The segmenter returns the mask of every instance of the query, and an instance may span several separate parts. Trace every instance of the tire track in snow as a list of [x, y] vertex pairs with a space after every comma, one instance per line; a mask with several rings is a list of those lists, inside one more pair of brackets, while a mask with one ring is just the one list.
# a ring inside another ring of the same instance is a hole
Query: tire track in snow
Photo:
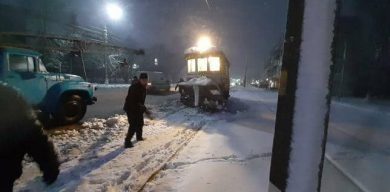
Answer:
[[[86, 182], [86, 186], [76, 186], [76, 191], [82, 191], [85, 189], [89, 189], [94, 188], [98, 190], [109, 191], [140, 191], [153, 174], [164, 167], [169, 160], [177, 154], [185, 145], [192, 140], [198, 131], [204, 127], [211, 119], [204, 116], [204, 114], [200, 114], [195, 110], [187, 108], [187, 111], [183, 109], [171, 115], [167, 115], [167, 119], [171, 119], [173, 125], [166, 125], [171, 128], [165, 132], [161, 132], [161, 134], [152, 136], [148, 138], [140, 144], [135, 143], [135, 147], [124, 152], [125, 154], [121, 155], [112, 161], [116, 161], [115, 165], [119, 167], [122, 170], [115, 170], [107, 168], [113, 166], [109, 163], [102, 168], [91, 173], [92, 177], [81, 183], [81, 185]], [[106, 171], [117, 172], [121, 172], [113, 177], [112, 182], [106, 182], [103, 184], [98, 184], [95, 186], [88, 186], [88, 184], [93, 184], [99, 182], [93, 182], [95, 175], [104, 175]], [[139, 161], [137, 162], [130, 162], [132, 161]]]
[[269, 153], [255, 154], [251, 154], [243, 158], [239, 158], [238, 156], [233, 154], [228, 156], [217, 157], [203, 158], [195, 161], [189, 162], [179, 162], [169, 163], [165, 166], [163, 170], [171, 169], [175, 169], [179, 168], [183, 166], [191, 165], [203, 162], [220, 162], [239, 163], [243, 163], [251, 160], [258, 159], [264, 159], [266, 160], [270, 158], [272, 154], [271, 152], [267, 152]]
[[178, 156], [178, 154], [182, 151], [184, 147], [188, 145], [188, 143], [192, 141], [192, 140], [203, 127], [207, 125], [208, 122], [201, 122], [199, 127], [194, 130], [194, 131], [189, 138], [188, 138], [183, 142], [182, 142], [173, 154], [163, 162], [160, 165], [148, 178], [137, 191], [142, 191], [147, 184], [148, 182], [152, 181], [155, 177], [157, 175], [162, 171], [166, 169], [165, 168], [168, 164], [168, 162], [171, 162], [174, 158]]

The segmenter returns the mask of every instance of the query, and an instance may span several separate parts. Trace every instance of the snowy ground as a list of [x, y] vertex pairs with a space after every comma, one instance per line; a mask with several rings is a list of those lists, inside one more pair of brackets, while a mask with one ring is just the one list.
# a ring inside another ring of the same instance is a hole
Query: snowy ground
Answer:
[[[61, 172], [59, 178], [52, 186], [47, 187], [41, 182], [41, 174], [34, 163], [25, 162], [23, 176], [16, 182], [15, 191], [168, 191], [267, 191], [276, 108], [277, 93], [254, 88], [243, 88], [237, 87], [232, 89], [228, 110], [221, 113], [205, 113], [193, 108], [187, 108], [178, 102], [178, 94], [158, 96], [147, 95], [147, 103], [152, 109], [156, 118], [152, 120], [147, 120], [144, 129], [146, 140], [135, 144], [135, 148], [123, 149], [123, 142], [128, 126], [126, 116], [119, 114], [103, 119], [90, 118], [82, 124], [52, 130], [48, 132], [59, 152], [61, 163]], [[386, 191], [385, 179], [390, 176], [389, 161], [390, 142], [388, 140], [390, 133], [387, 128], [390, 123], [389, 113], [372, 105], [367, 107], [356, 102], [334, 102], [332, 106], [323, 180], [323, 191]], [[113, 104], [110, 99], [121, 98], [124, 91], [114, 87], [106, 99], [106, 108], [116, 106], [119, 111], [122, 101]], [[97, 109], [104, 109], [104, 104]]]
[[[258, 89], [234, 89], [232, 95], [231, 102], [226, 112], [212, 114], [199, 111], [193, 108], [187, 108], [180, 104], [174, 95], [168, 95], [163, 102], [148, 102], [157, 118], [153, 120], [146, 120], [146, 125], [144, 129], [146, 140], [135, 144], [135, 148], [123, 149], [123, 141], [128, 126], [126, 116], [118, 115], [105, 119], [91, 119], [83, 123], [81, 130], [78, 126], [65, 128], [48, 131], [58, 150], [61, 161], [61, 172], [57, 181], [47, 188], [41, 181], [41, 174], [34, 163], [25, 162], [23, 175], [16, 183], [15, 189], [27, 191], [136, 191], [140, 190], [149, 191], [164, 191], [165, 185], [180, 191], [194, 190], [193, 185], [214, 191], [220, 189], [221, 183], [235, 180], [235, 178], [251, 176], [255, 179], [261, 177], [260, 182], [248, 180], [244, 184], [248, 185], [247, 191], [258, 191], [260, 187], [265, 189], [268, 175], [272, 139], [272, 135], [276, 98], [275, 93], [264, 92], [261, 96]], [[198, 171], [194, 174], [188, 174], [184, 170], [180, 176], [179, 181], [173, 180], [168, 171], [176, 172], [185, 169]], [[209, 181], [198, 183], [202, 175], [209, 175], [204, 179]], [[181, 186], [171, 185], [180, 181], [187, 181]], [[225, 180], [217, 180], [223, 175], [231, 175]], [[165, 181], [163, 187], [157, 184]]]
[[272, 145], [272, 130], [274, 125], [275, 97], [275, 93], [266, 92], [262, 92], [257, 89], [235, 89], [232, 94], [231, 104], [244, 110], [236, 114], [227, 113], [218, 115], [218, 120], [206, 125], [185, 148], [170, 161], [145, 187], [142, 191], [249, 191], [267, 191]]
[[135, 147], [131, 149], [123, 149], [123, 142], [128, 127], [127, 118], [123, 115], [116, 115], [107, 119], [94, 119], [84, 122], [81, 129], [62, 129], [51, 131], [50, 135], [56, 146], [59, 152], [61, 161], [61, 172], [57, 181], [52, 186], [47, 187], [42, 184], [40, 174], [35, 164], [31, 163], [25, 163], [24, 172], [21, 178], [17, 181], [15, 189], [20, 190], [43, 191], [138, 191], [154, 172], [158, 170], [184, 145], [193, 137], [200, 128], [213, 119], [213, 117], [206, 114], [200, 113], [195, 109], [191, 108], [186, 108], [177, 102], [177, 98], [173, 98], [163, 103], [152, 107], [156, 120], [146, 120], [144, 129], [146, 140], [140, 143], [135, 143]]

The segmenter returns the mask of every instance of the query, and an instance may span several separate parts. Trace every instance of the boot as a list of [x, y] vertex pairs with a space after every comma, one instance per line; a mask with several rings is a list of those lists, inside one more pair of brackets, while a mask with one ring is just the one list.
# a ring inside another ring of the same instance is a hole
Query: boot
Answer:
[[141, 138], [137, 138], [137, 141], [144, 141], [146, 139], [142, 137]]
[[131, 141], [126, 140], [124, 144], [124, 148], [130, 148], [134, 147]]

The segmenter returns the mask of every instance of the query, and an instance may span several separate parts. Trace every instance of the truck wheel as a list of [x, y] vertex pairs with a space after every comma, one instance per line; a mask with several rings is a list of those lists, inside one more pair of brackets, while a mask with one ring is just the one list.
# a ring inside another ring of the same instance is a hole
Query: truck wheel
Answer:
[[75, 123], [82, 119], [84, 116], [86, 112], [86, 105], [83, 101], [81, 97], [78, 95], [70, 95], [63, 98], [61, 105], [59, 109], [59, 116], [58, 118], [62, 124], [70, 124]]

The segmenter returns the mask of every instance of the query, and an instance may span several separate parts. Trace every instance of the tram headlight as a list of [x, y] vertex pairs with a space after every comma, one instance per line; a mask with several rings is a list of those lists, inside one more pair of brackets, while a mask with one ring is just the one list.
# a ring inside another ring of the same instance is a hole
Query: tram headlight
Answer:
[[197, 49], [201, 52], [207, 51], [208, 50], [213, 47], [211, 40], [208, 36], [203, 36], [198, 40], [197, 45]]

